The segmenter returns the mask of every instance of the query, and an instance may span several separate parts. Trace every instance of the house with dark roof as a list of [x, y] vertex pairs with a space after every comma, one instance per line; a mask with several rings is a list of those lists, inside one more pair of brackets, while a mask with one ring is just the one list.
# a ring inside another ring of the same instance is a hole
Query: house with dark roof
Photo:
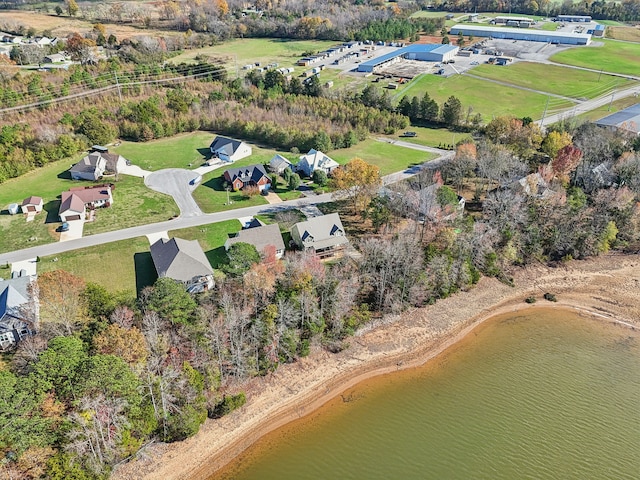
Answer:
[[31, 196], [25, 199], [24, 199], [21, 205], [21, 211], [26, 214], [35, 214], [41, 212], [43, 209], [43, 198], [36, 196]]
[[34, 277], [27, 275], [0, 281], [0, 350], [6, 350], [12, 348], [22, 339], [27, 336], [35, 334], [38, 311], [37, 303], [30, 301], [32, 294], [30, 287]]
[[93, 151], [82, 159], [70, 169], [70, 173], [73, 180], [87, 180], [94, 181], [98, 180], [105, 175], [112, 175], [116, 174], [123, 169], [126, 164], [126, 159], [120, 155], [106, 151]]
[[300, 160], [296, 167], [296, 171], [300, 172], [308, 177], [312, 177], [314, 170], [323, 170], [328, 176], [335, 168], [339, 167], [339, 164], [322, 152], [312, 149], [305, 155], [300, 156]]
[[224, 172], [223, 178], [236, 192], [248, 186], [255, 186], [261, 191], [270, 189], [271, 184], [271, 180], [266, 171], [263, 165], [259, 164], [229, 169]]
[[110, 207], [113, 203], [112, 191], [113, 186], [109, 184], [84, 187], [73, 187], [67, 191], [61, 193], [61, 204], [59, 208], [59, 216], [61, 221], [65, 222], [85, 219], [87, 210], [92, 210], [103, 207]]
[[228, 162], [234, 162], [238, 160], [249, 156], [252, 154], [252, 150], [251, 146], [241, 141], [221, 136], [217, 136], [211, 144], [210, 149], [211, 153], [222, 160]]
[[306, 251], [312, 251], [323, 258], [330, 257], [340, 252], [349, 242], [345, 235], [345, 231], [338, 213], [330, 214], [311, 218], [303, 222], [296, 223], [291, 230], [292, 239], [299, 249]]
[[293, 172], [293, 166], [291, 162], [286, 158], [279, 154], [277, 154], [269, 161], [269, 170], [274, 173], [281, 175], [289, 167]]
[[225, 243], [225, 250], [229, 250], [232, 245], [238, 243], [247, 243], [255, 246], [256, 250], [263, 255], [268, 255], [273, 248], [277, 259], [282, 258], [285, 251], [285, 245], [278, 224], [271, 224], [241, 230], [233, 237], [228, 239]]
[[640, 136], [640, 102], [634, 105], [614, 113], [594, 122], [596, 125], [613, 130], [624, 130]]
[[169, 239], [161, 238], [150, 246], [151, 256], [159, 277], [168, 277], [184, 284], [188, 292], [195, 293], [213, 288], [213, 270], [204, 252], [196, 240], [191, 241], [173, 237], [175, 238]]

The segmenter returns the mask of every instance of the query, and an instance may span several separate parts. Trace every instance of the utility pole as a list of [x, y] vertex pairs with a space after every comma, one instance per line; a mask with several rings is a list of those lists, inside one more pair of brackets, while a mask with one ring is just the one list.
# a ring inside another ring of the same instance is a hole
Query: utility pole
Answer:
[[550, 98], [550, 97], [548, 94], [547, 98], [541, 121], [540, 123], [542, 128], [543, 126], [544, 128], [544, 121], [546, 114]]
[[612, 103], [614, 99], [614, 96], [615, 92], [612, 92], [610, 101], [608, 109], [609, 113], [610, 112], [612, 107]]
[[123, 102], [120, 85], [119, 86], [119, 81], [117, 76], [117, 72], [114, 71], [114, 75], [116, 82], [118, 92], [120, 101], [120, 103], [124, 103]]

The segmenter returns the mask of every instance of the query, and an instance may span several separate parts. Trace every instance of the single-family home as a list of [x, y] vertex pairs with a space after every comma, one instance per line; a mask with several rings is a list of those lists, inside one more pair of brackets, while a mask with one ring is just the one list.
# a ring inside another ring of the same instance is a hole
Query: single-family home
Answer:
[[225, 250], [229, 250], [232, 245], [236, 243], [247, 243], [255, 246], [256, 250], [263, 255], [269, 255], [271, 250], [279, 260], [284, 255], [285, 249], [284, 242], [278, 224], [271, 224], [241, 230], [233, 237], [228, 239], [225, 243]]
[[115, 153], [109, 153], [105, 147], [98, 147], [105, 150], [99, 150], [93, 147], [93, 151], [82, 159], [70, 169], [71, 176], [73, 180], [88, 180], [95, 181], [106, 175], [112, 175], [116, 174], [124, 168], [126, 164], [126, 159], [122, 156]]
[[15, 346], [24, 336], [34, 335], [36, 328], [38, 309], [36, 303], [32, 303], [29, 299], [33, 298], [37, 303], [37, 298], [32, 297], [31, 284], [35, 277], [26, 275], [17, 277], [7, 280], [0, 280], [0, 350], [6, 350]]
[[91, 210], [102, 207], [110, 207], [113, 202], [112, 192], [113, 186], [109, 184], [84, 187], [74, 187], [67, 191], [61, 193], [61, 204], [59, 210], [60, 221], [65, 222], [85, 219], [87, 210]]
[[259, 164], [229, 169], [224, 172], [223, 177], [228, 184], [236, 191], [241, 190], [248, 186], [255, 186], [261, 191], [270, 189], [271, 184], [271, 180], [266, 171], [263, 165]]
[[221, 136], [217, 136], [211, 144], [210, 149], [211, 153], [222, 160], [228, 162], [234, 162], [240, 159], [250, 156], [252, 152], [251, 146], [241, 141]]
[[151, 245], [150, 250], [153, 262], [159, 277], [167, 277], [182, 283], [190, 293], [195, 293], [210, 289], [214, 286], [213, 275], [213, 270], [205, 254], [196, 239], [191, 241], [173, 237], [175, 238], [169, 239], [162, 238]]
[[288, 167], [293, 171], [293, 166], [291, 162], [286, 158], [279, 154], [277, 154], [269, 161], [269, 170], [274, 173], [281, 175]]
[[43, 208], [43, 198], [36, 196], [31, 196], [25, 199], [24, 199], [21, 205], [21, 212], [28, 214], [35, 214], [41, 212]]
[[300, 160], [296, 167], [296, 171], [301, 172], [310, 178], [315, 170], [323, 170], [328, 176], [335, 168], [340, 167], [338, 163], [320, 151], [312, 149], [305, 155], [300, 156]]
[[349, 242], [345, 235], [345, 231], [338, 213], [330, 214], [311, 218], [303, 222], [296, 223], [292, 228], [291, 233], [292, 239], [299, 249], [306, 251], [312, 251], [324, 258], [332, 256], [341, 251]]
[[65, 55], [60, 53], [56, 53], [54, 54], [50, 54], [44, 57], [43, 62], [46, 63], [59, 63], [65, 61]]

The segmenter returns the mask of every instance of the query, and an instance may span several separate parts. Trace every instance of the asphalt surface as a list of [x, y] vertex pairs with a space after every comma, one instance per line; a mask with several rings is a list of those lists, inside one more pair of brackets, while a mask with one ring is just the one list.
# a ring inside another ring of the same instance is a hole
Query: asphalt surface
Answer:
[[[88, 236], [81, 238], [64, 242], [59, 242], [0, 254], [0, 264], [11, 263], [45, 256], [54, 255], [77, 249], [164, 232], [177, 229], [199, 226], [242, 217], [253, 216], [260, 213], [269, 213], [302, 207], [306, 205], [316, 205], [331, 201], [334, 197], [333, 193], [309, 196], [272, 205], [263, 205], [230, 210], [215, 213], [186, 216], [182, 216], [168, 221], [145, 225]], [[382, 177], [384, 186], [416, 175], [424, 165], [437, 165], [444, 158], [451, 156], [453, 152], [397, 141], [391, 141], [395, 144], [406, 147], [440, 154], [441, 156], [429, 162], [411, 167], [403, 171]], [[175, 181], [170, 179], [184, 178], [170, 175], [165, 178], [168, 183]], [[192, 188], [188, 186], [189, 196], [193, 202], [190, 193]], [[179, 195], [183, 195], [181, 186]], [[193, 178], [193, 172], [183, 170], [190, 173]]]
[[199, 185], [202, 176], [190, 170], [173, 168], [174, 169], [165, 169], [150, 173], [144, 179], [145, 185], [151, 189], [169, 195], [173, 197], [180, 210], [180, 217], [194, 217], [204, 215], [190, 193]]

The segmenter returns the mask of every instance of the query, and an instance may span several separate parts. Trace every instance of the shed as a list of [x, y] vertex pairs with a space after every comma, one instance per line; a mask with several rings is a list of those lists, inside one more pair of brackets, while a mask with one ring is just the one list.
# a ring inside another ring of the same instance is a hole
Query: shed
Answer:
[[18, 213], [20, 207], [19, 206], [17, 203], [13, 203], [9, 205], [7, 209], [9, 213], [9, 214], [14, 215]]
[[42, 211], [43, 207], [43, 198], [36, 196], [30, 196], [23, 201], [21, 205], [21, 209], [23, 213], [38, 213]]

